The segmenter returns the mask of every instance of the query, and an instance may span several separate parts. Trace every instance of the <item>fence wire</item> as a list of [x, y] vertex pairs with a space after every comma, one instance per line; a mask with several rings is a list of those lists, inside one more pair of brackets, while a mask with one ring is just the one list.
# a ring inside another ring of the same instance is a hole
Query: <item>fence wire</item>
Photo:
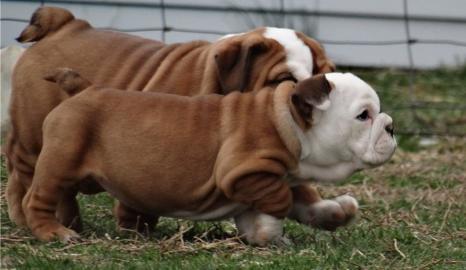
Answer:
[[[397, 134], [404, 134], [426, 136], [466, 136], [466, 85], [453, 83], [449, 85], [458, 91], [448, 92], [448, 101], [434, 101], [422, 100], [417, 93], [417, 77], [423, 74], [415, 69], [415, 63], [413, 55], [413, 44], [448, 45], [466, 47], [466, 42], [451, 39], [425, 39], [413, 38], [411, 34], [410, 22], [414, 20], [462, 23], [466, 26], [466, 18], [448, 18], [422, 17], [412, 18], [409, 11], [408, 0], [403, 0], [403, 13], [402, 17], [387, 15], [349, 14], [349, 17], [394, 20], [403, 19], [405, 34], [405, 39], [376, 41], [366, 40], [335, 40], [317, 39], [324, 45], [379, 46], [405, 45], [409, 64], [407, 69], [400, 69], [388, 72], [390, 76], [402, 76], [407, 78], [408, 86], [401, 89], [387, 89], [397, 95], [396, 91], [403, 91], [408, 100], [391, 102], [384, 110], [394, 115], [395, 121], [402, 120], [402, 125], [398, 127]], [[130, 33], [143, 32], [160, 32], [162, 41], [166, 42], [166, 34], [170, 32], [177, 33], [184, 33], [205, 34], [222, 36], [231, 33], [222, 31], [190, 28], [171, 27], [167, 22], [166, 8], [177, 8], [172, 4], [168, 4], [163, 0], [155, 0], [151, 2], [125, 1], [61, 0], [42, 0], [38, 1], [24, 0], [6, 0], [10, 2], [36, 2], [41, 6], [48, 4], [68, 4], [90, 6], [111, 6], [148, 8], [161, 11], [160, 27], [145, 27], [125, 28], [99, 27], [103, 29]], [[243, 14], [247, 12], [278, 15], [279, 25], [284, 26], [288, 15], [302, 15], [317, 18], [321, 16], [339, 17], [339, 14], [326, 11], [315, 10], [311, 11], [303, 10], [285, 10], [285, 0], [277, 0], [279, 9], [246, 8], [239, 6], [221, 7], [192, 4], [184, 9], [237, 12]], [[8, 17], [2, 17], [0, 21], [23, 23], [29, 23], [29, 19]], [[368, 75], [376, 73], [381, 71], [359, 70], [355, 69], [360, 73]]]

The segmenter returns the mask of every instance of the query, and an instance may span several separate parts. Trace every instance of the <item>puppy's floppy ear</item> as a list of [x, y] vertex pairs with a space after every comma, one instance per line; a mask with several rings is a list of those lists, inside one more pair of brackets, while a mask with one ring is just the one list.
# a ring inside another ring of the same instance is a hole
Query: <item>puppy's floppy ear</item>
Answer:
[[256, 57], [262, 53], [267, 49], [266, 39], [262, 35], [256, 34], [245, 34], [245, 37], [242, 36], [229, 38], [219, 42], [214, 54], [217, 76], [224, 95], [236, 90], [244, 91], [248, 85], [249, 78], [251, 67]]
[[299, 82], [297, 83], [295, 91], [291, 96], [291, 100], [297, 111], [303, 119], [310, 120], [312, 116], [312, 112], [313, 108], [321, 110], [327, 110], [330, 105], [329, 94], [332, 88], [332, 84], [326, 79], [325, 75], [320, 74]]
[[333, 72], [336, 70], [335, 64], [330, 60], [326, 54], [324, 49], [320, 43], [302, 33], [297, 32], [297, 36], [310, 48], [313, 58], [313, 74], [317, 74]]
[[59, 68], [44, 76], [44, 80], [52, 82], [57, 83], [60, 88], [66, 92], [71, 96], [83, 90], [91, 85], [91, 83], [80, 75], [79, 73], [69, 68]]

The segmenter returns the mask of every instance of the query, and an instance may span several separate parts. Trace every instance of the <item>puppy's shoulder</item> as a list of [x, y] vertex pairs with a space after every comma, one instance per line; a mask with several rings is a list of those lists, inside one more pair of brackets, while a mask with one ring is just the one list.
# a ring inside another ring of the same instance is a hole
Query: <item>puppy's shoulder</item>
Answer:
[[83, 114], [88, 114], [90, 113], [95, 114], [97, 110], [104, 109], [108, 102], [104, 102], [120, 91], [118, 90], [113, 90], [92, 86], [90, 86], [81, 92], [65, 100], [50, 112], [46, 119], [48, 121], [52, 121], [52, 119], [57, 119], [69, 118], [73, 116], [76, 117]]

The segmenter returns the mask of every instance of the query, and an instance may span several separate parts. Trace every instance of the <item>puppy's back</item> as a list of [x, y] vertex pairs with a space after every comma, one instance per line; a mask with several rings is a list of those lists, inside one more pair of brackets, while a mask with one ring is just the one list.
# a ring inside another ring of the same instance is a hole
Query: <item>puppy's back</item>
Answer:
[[[93, 142], [100, 145], [106, 144], [110, 146], [127, 144], [125, 140], [139, 140], [141, 145], [151, 145], [159, 143], [170, 145], [182, 145], [186, 143], [185, 147], [204, 147], [206, 140], [211, 140], [218, 135], [220, 128], [220, 117], [221, 95], [210, 95], [194, 97], [188, 97], [170, 94], [135, 91], [126, 91], [93, 85], [75, 71], [67, 69], [62, 69], [46, 79], [56, 82], [60, 88], [71, 96], [49, 113], [44, 122], [44, 144], [48, 137], [69, 138], [69, 142], [85, 145]], [[80, 142], [83, 138], [88, 142]], [[193, 146], [189, 144], [199, 141]], [[192, 138], [190, 142], [187, 138]], [[143, 139], [148, 141], [143, 143]]]

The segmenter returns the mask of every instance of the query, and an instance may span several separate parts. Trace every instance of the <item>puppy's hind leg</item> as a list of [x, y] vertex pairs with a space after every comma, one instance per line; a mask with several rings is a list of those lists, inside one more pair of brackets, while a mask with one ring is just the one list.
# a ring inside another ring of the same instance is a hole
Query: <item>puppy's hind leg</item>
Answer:
[[135, 230], [140, 233], [147, 234], [153, 231], [156, 224], [157, 224], [158, 218], [157, 216], [151, 216], [136, 210], [116, 200], [116, 204], [114, 208], [114, 214], [117, 219], [117, 224], [119, 229], [126, 230]]
[[[7, 184], [5, 194], [6, 192], [6, 198], [8, 205], [8, 213], [10, 220], [18, 226], [27, 226], [25, 216], [22, 207], [22, 201], [26, 193], [27, 189], [22, 183], [19, 178], [17, 170], [13, 169], [10, 173]], [[32, 182], [32, 178], [31, 176], [29, 181]]]
[[70, 189], [76, 186], [83, 177], [79, 177], [84, 173], [80, 173], [80, 166], [72, 154], [66, 155], [60, 155], [59, 146], [55, 147], [47, 147], [44, 143], [44, 147], [40, 155], [37, 163], [32, 185], [28, 191], [23, 201], [23, 208], [28, 226], [36, 237], [43, 241], [51, 241], [57, 238], [63, 242], [68, 242], [79, 237], [75, 231], [67, 228], [60, 223], [56, 215], [59, 205], [64, 197], [70, 195]]
[[245, 238], [245, 239], [249, 244], [261, 246], [265, 246], [269, 244], [284, 245], [290, 244], [290, 240], [283, 236], [283, 219], [279, 219], [269, 215], [253, 210], [247, 210], [234, 218], [238, 230], [241, 237]]
[[67, 227], [72, 229], [78, 232], [82, 232], [82, 223], [80, 213], [79, 205], [76, 197], [77, 195], [77, 189], [71, 189], [64, 192], [62, 198], [59, 203], [57, 207], [56, 216], [60, 223]]
[[61, 181], [57, 179], [47, 179], [47, 183], [43, 183], [42, 179], [38, 179], [34, 176], [33, 184], [26, 195], [23, 201], [23, 206], [28, 226], [37, 238], [43, 241], [51, 241], [57, 238], [64, 243], [69, 242], [79, 237], [79, 235], [74, 231], [63, 226], [57, 219], [55, 214], [63, 193], [63, 189], [58, 183]]
[[34, 167], [37, 156], [34, 155], [25, 150], [14, 136], [13, 132], [9, 132], [6, 147], [1, 150], [5, 151], [5, 155], [9, 174], [5, 192], [6, 198], [8, 205], [8, 213], [10, 220], [19, 226], [27, 226], [25, 216], [22, 207], [22, 201], [27, 191], [31, 185], [34, 172]]

